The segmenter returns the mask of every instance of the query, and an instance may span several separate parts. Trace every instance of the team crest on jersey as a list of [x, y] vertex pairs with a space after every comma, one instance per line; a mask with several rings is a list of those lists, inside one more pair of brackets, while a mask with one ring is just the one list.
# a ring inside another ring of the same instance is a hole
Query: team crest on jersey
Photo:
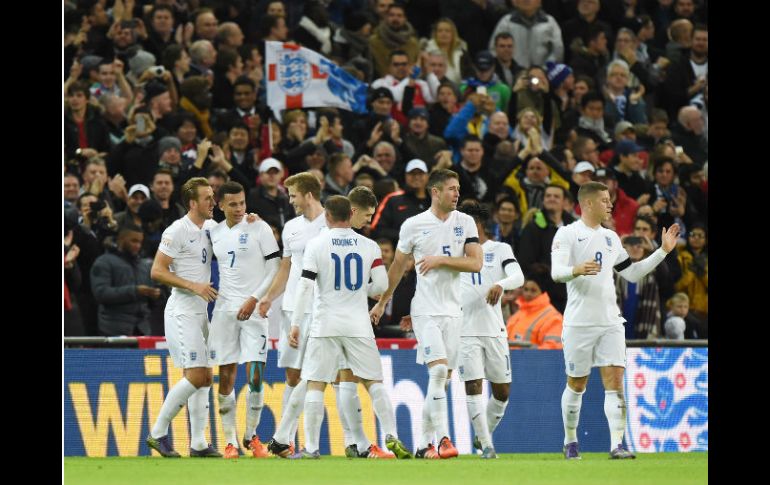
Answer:
[[425, 355], [429, 355], [430, 353], [430, 346], [426, 346], [424, 350]]
[[605, 235], [605, 239], [606, 241], [608, 246], [611, 247], [612, 245], [612, 241], [610, 237], [606, 236]]
[[484, 253], [484, 256], [485, 262], [489, 263], [493, 262], [494, 258], [494, 253]]
[[569, 362], [569, 365], [570, 371], [574, 371], [575, 369], [575, 364], [573, 362]]
[[190, 359], [191, 361], [195, 361], [197, 358], [197, 352], [193, 352], [195, 351], [191, 352], [190, 353]]
[[464, 374], [464, 366], [460, 365], [462, 366], [459, 366], [459, 372], [461, 375]]
[[213, 349], [210, 353], [210, 357], [212, 360], [216, 358], [216, 351], [214, 350]]
[[243, 233], [239, 235], [239, 243], [243, 245], [245, 245], [247, 242], [248, 237], [248, 233]]
[[456, 237], [462, 237], [464, 233], [464, 228], [461, 226], [455, 226], [454, 228], [454, 232]]

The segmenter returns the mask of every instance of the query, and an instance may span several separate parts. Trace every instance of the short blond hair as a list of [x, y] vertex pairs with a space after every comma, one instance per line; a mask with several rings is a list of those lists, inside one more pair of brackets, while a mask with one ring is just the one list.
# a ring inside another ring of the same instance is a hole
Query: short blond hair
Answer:
[[309, 172], [301, 172], [287, 178], [284, 183], [285, 187], [296, 186], [296, 190], [301, 194], [304, 195], [311, 193], [315, 199], [320, 201], [321, 186], [319, 181], [316, 176]]
[[197, 199], [199, 194], [198, 189], [201, 187], [209, 187], [210, 185], [207, 179], [203, 177], [193, 177], [183, 184], [181, 191], [181, 195], [183, 204], [186, 209], [190, 210], [190, 202]]
[[687, 294], [683, 292], [678, 292], [673, 295], [666, 303], [667, 309], [671, 309], [675, 304], [682, 303], [687, 303], [689, 306], [690, 300]]

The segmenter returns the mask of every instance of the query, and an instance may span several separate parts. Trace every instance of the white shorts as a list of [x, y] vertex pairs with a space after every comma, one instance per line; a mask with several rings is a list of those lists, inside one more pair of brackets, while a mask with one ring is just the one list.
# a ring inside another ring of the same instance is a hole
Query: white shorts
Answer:
[[265, 363], [267, 355], [267, 337], [268, 323], [266, 319], [261, 318], [257, 312], [253, 312], [250, 318], [244, 322], [237, 319], [238, 311], [214, 311], [208, 340], [211, 361], [217, 365], [224, 365], [257, 361]]
[[582, 326], [578, 327], [564, 326], [562, 336], [566, 374], [571, 377], [584, 377], [589, 375], [592, 367], [602, 367], [613, 366], [626, 367], [626, 355], [625, 334], [624, 325], [615, 325], [611, 326]]
[[165, 336], [174, 365], [181, 368], [213, 367], [213, 363], [209, 361], [207, 341], [209, 320], [206, 313], [180, 314], [167, 307], [164, 311], [164, 322]]
[[298, 348], [294, 348], [289, 345], [288, 336], [291, 326], [291, 321], [293, 312], [287, 311], [283, 311], [284, 318], [278, 344], [278, 358], [277, 367], [283, 368], [301, 369], [308, 336], [308, 331], [312, 315], [311, 313], [306, 313], [304, 318], [300, 324], [300, 335]]
[[476, 336], [461, 336], [459, 375], [461, 381], [471, 381], [485, 378], [490, 382], [498, 384], [511, 382], [510, 351], [506, 337]]
[[343, 356], [354, 375], [361, 379], [383, 381], [382, 367], [379, 354], [375, 340], [370, 337], [338, 337], [311, 337], [308, 341], [306, 351], [306, 357], [302, 371], [301, 378], [309, 381], [326, 382], [333, 382], [336, 378], [340, 363], [340, 357]]
[[453, 369], [457, 367], [460, 342], [460, 331], [462, 324], [462, 317], [420, 315], [422, 316], [412, 316], [412, 327], [418, 342], [416, 363], [425, 364], [441, 359], [448, 359], [448, 369]]

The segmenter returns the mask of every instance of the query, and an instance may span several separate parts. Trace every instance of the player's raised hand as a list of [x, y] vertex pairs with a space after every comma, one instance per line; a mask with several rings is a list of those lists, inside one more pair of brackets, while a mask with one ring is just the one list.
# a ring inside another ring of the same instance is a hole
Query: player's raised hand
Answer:
[[415, 263], [418, 269], [419, 273], [424, 275], [428, 273], [431, 269], [439, 268], [442, 264], [444, 256], [426, 256], [420, 260]]
[[486, 302], [491, 305], [496, 305], [500, 298], [503, 293], [503, 288], [499, 285], [495, 283], [490, 289], [487, 294], [486, 298]]
[[289, 344], [292, 348], [298, 348], [300, 330], [299, 326], [292, 325], [288, 338]]
[[594, 275], [598, 274], [601, 269], [601, 265], [597, 262], [593, 260], [589, 260], [585, 262], [575, 266], [573, 269], [573, 276], [590, 275]]
[[192, 287], [192, 291], [199, 296], [208, 302], [214, 301], [217, 298], [218, 294], [217, 290], [216, 290], [209, 281], [205, 283], [193, 283]]
[[257, 301], [255, 297], [249, 297], [238, 310], [237, 317], [238, 320], [243, 321], [248, 320], [254, 311], [256, 307]]
[[263, 220], [255, 213], [247, 213], [246, 215], [246, 219], [247, 223], [251, 224]]
[[680, 230], [680, 226], [676, 223], [675, 223], [667, 229], [663, 228], [661, 236], [661, 246], [666, 253], [670, 253], [676, 245]]
[[258, 309], [259, 313], [262, 318], [267, 318], [267, 314], [271, 306], [271, 301], [269, 300], [261, 299], [258, 304]]

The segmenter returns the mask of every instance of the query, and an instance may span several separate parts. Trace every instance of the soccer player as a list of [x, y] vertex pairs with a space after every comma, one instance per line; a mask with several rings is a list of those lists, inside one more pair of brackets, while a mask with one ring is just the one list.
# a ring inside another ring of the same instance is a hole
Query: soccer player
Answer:
[[[427, 186], [431, 196], [431, 208], [406, 220], [400, 231], [398, 244], [394, 260], [388, 272], [388, 287], [377, 304], [370, 311], [372, 322], [376, 325], [406, 269], [408, 255], [413, 253], [418, 274], [415, 294], [411, 304], [411, 321], [418, 342], [417, 362], [428, 364], [429, 381], [422, 420], [423, 431], [415, 457], [436, 459], [456, 457], [458, 452], [449, 437], [445, 386], [458, 359], [460, 329], [462, 322], [460, 272], [479, 272], [482, 268], [482, 250], [479, 244], [476, 224], [471, 217], [456, 210], [460, 189], [458, 173], [445, 168], [431, 172]], [[438, 450], [432, 443], [434, 432], [439, 438]]]
[[[342, 358], [353, 374], [361, 379], [372, 399], [374, 409], [386, 437], [387, 448], [395, 451], [399, 458], [412, 458], [398, 438], [393, 407], [382, 383], [383, 377], [381, 363], [368, 313], [367, 294], [379, 294], [387, 287], [387, 274], [383, 266], [380, 247], [373, 241], [354, 232], [351, 227], [351, 203], [344, 196], [331, 196], [326, 203], [327, 231], [309, 243], [304, 255], [302, 277], [297, 288], [296, 311], [304, 309], [311, 300], [316, 286], [313, 317], [310, 327], [302, 378], [308, 382], [308, 390], [305, 398], [306, 444], [302, 458], [318, 458], [320, 430], [324, 415], [323, 393], [327, 382], [333, 381]], [[290, 345], [298, 346], [300, 333], [301, 317], [296, 312], [293, 317], [290, 338]], [[369, 447], [369, 458], [395, 458], [393, 454], [383, 455], [375, 443]], [[288, 445], [272, 444], [277, 448], [288, 449]], [[279, 455], [284, 450], [276, 449]]]
[[[258, 302], [258, 310], [261, 317], [266, 318], [273, 300], [285, 292], [282, 307], [284, 315], [278, 347], [278, 367], [286, 368], [286, 385], [282, 399], [282, 413], [281, 420], [274, 436], [281, 435], [295, 436], [299, 415], [289, 418], [289, 401], [293, 392], [299, 392], [300, 404], [304, 399], [306, 383], [300, 382], [301, 368], [307, 337], [307, 329], [312, 308], [306, 308], [302, 322], [298, 347], [293, 347], [288, 344], [288, 338], [294, 305], [297, 285], [300, 278], [303, 253], [308, 242], [319, 234], [327, 225], [320, 199], [321, 186], [317, 178], [308, 172], [302, 172], [287, 178], [284, 184], [289, 193], [289, 200], [298, 215], [286, 223], [282, 232], [283, 254], [279, 269], [272, 281], [269, 290]], [[291, 439], [285, 439], [287, 444]]]
[[567, 283], [568, 300], [564, 316], [563, 339], [567, 384], [562, 396], [561, 405], [565, 432], [564, 455], [566, 459], [580, 459], [577, 438], [577, 430], [582, 399], [592, 367], [599, 367], [605, 393], [604, 408], [610, 430], [610, 457], [614, 459], [632, 459], [636, 456], [624, 447], [623, 442], [626, 420], [626, 405], [623, 389], [626, 355], [624, 319], [617, 306], [613, 269], [629, 282], [637, 282], [656, 267], [675, 246], [680, 229], [677, 223], [662, 231], [661, 247], [645, 259], [632, 263], [617, 234], [601, 225], [610, 220], [612, 205], [607, 186], [597, 182], [590, 182], [581, 186], [578, 192], [578, 200], [582, 211], [581, 219], [558, 229], [552, 244], [552, 263], [551, 276], [555, 281]]
[[[500, 302], [503, 291], [518, 288], [524, 283], [524, 276], [509, 244], [490, 240], [486, 229], [490, 216], [489, 211], [474, 201], [467, 201], [461, 204], [460, 210], [474, 218], [484, 256], [483, 266], [481, 272], [461, 274], [463, 316], [461, 334], [459, 377], [465, 383], [467, 410], [475, 432], [474, 447], [482, 451], [482, 459], [497, 458], [491, 436], [504, 414], [508, 401], [511, 378], [510, 353]], [[492, 394], [485, 410], [482, 401], [482, 386], [484, 377], [491, 382]]]
[[168, 393], [146, 442], [164, 457], [181, 457], [174, 449], [168, 437], [169, 423], [187, 402], [190, 419], [191, 438], [190, 457], [221, 457], [222, 455], [206, 442], [204, 434], [209, 414], [209, 393], [212, 380], [212, 362], [209, 358], [207, 343], [208, 326], [207, 303], [217, 298], [217, 292], [210, 283], [212, 248], [210, 232], [216, 225], [212, 219], [214, 206], [214, 193], [207, 180], [201, 177], [193, 177], [182, 186], [181, 197], [188, 211], [186, 216], [173, 222], [164, 232], [151, 269], [151, 277], [158, 282], [172, 286], [172, 292], [164, 310], [165, 334], [174, 365], [184, 369], [184, 376]]
[[262, 384], [267, 352], [268, 321], [254, 312], [257, 302], [266, 291], [278, 269], [280, 250], [270, 227], [264, 220], [250, 225], [245, 220], [246, 205], [244, 188], [241, 184], [231, 181], [222, 185], [218, 192], [219, 205], [226, 218], [211, 230], [213, 249], [219, 265], [220, 282], [218, 299], [214, 311], [209, 335], [210, 359], [219, 366], [219, 409], [227, 444], [224, 454], [224, 458], [239, 458], [235, 419], [236, 399], [234, 387], [238, 364], [247, 362], [249, 392], [247, 402], [246, 426], [243, 441], [245, 449], [251, 449], [253, 457], [265, 457], [269, 456], [256, 433], [264, 403]]

